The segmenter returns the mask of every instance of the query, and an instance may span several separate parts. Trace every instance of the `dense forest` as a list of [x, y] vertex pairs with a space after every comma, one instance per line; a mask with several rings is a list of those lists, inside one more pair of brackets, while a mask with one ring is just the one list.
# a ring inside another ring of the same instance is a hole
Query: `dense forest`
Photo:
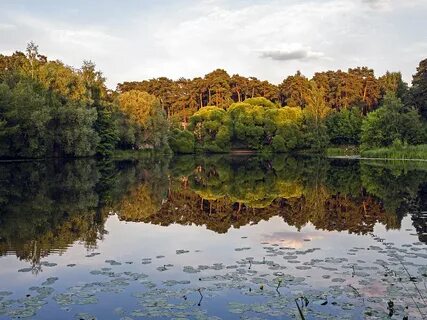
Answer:
[[237, 149], [253, 150], [267, 152], [323, 152], [329, 146], [358, 146], [361, 151], [385, 147], [405, 148], [426, 144], [427, 137], [427, 59], [420, 62], [410, 87], [402, 79], [401, 72], [389, 72], [377, 78], [373, 70], [366, 67], [316, 73], [310, 80], [299, 72], [286, 78], [278, 86], [252, 77], [247, 78], [236, 74], [231, 76], [226, 71], [218, 69], [201, 78], [172, 80], [165, 77], [137, 82], [120, 83], [114, 91], [107, 88], [104, 77], [92, 61], [84, 61], [80, 68], [75, 69], [59, 61], [51, 61], [39, 52], [37, 44], [29, 43], [25, 53], [17, 52], [8, 56], [0, 54], [0, 158], [85, 157], [89, 156], [110, 157], [118, 150], [150, 150], [181, 153], [205, 152], [222, 153]]

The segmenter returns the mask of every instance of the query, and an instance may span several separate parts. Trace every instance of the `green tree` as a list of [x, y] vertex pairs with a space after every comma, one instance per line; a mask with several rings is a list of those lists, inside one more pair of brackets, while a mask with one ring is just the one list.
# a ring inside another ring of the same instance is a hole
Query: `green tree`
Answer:
[[79, 157], [93, 156], [96, 152], [98, 144], [100, 140], [98, 135], [94, 128], [94, 125], [97, 118], [97, 114], [96, 109], [87, 107], [79, 102], [69, 101], [65, 104], [61, 104], [52, 109], [53, 117], [52, 124], [54, 135], [54, 154], [58, 156]]
[[169, 129], [169, 126], [164, 113], [158, 99], [156, 97], [145, 92], [135, 90], [131, 90], [120, 95], [118, 99], [120, 108], [129, 118], [131, 125], [133, 125], [135, 129], [135, 138], [134, 147], [138, 149], [147, 148], [152, 148], [159, 149], [167, 146], [167, 137]]
[[381, 90], [381, 96], [385, 96], [387, 92], [391, 92], [395, 94], [397, 98], [400, 98], [403, 102], [407, 98], [408, 90], [408, 84], [403, 81], [401, 72], [391, 72], [387, 71], [384, 75], [378, 78], [380, 84]]
[[36, 85], [30, 80], [20, 82], [12, 89], [5, 84], [0, 84], [0, 117], [3, 129], [1, 134], [2, 138], [0, 153], [0, 157], [19, 157], [38, 158], [46, 156], [52, 150], [52, 136], [48, 129], [48, 125], [52, 118], [48, 104], [48, 98], [41, 88]]
[[310, 87], [309, 80], [298, 71], [294, 76], [290, 76], [285, 79], [279, 86], [280, 95], [281, 97], [281, 101], [282, 105], [286, 105], [292, 107], [299, 107], [304, 108], [307, 102], [306, 98], [309, 93]]
[[229, 106], [232, 101], [231, 96], [230, 81], [231, 83], [230, 77], [226, 71], [221, 69], [217, 69], [212, 72], [205, 75], [205, 80], [208, 87], [208, 105], [216, 106], [221, 108], [225, 108]]
[[384, 98], [382, 106], [374, 112], [369, 113], [367, 117], [363, 121], [361, 139], [362, 147], [366, 149], [371, 148], [376, 148], [390, 145], [396, 140], [404, 141], [410, 144], [417, 144], [425, 142], [425, 128], [417, 111], [413, 109], [406, 111], [401, 100], [397, 98], [393, 93], [388, 93]]
[[331, 143], [337, 145], [358, 145], [360, 142], [361, 127], [363, 118], [358, 109], [354, 108], [352, 110], [344, 109], [330, 113], [326, 120], [327, 131]]
[[410, 92], [411, 103], [420, 113], [424, 120], [427, 120], [427, 59], [423, 59], [419, 64], [417, 68], [417, 72], [413, 75], [412, 86]]
[[325, 119], [332, 109], [326, 104], [324, 89], [317, 86], [316, 82], [312, 81], [311, 80], [310, 85], [309, 93], [307, 97], [307, 103], [304, 112], [303, 137], [304, 143], [304, 147], [316, 151], [321, 151], [328, 145], [329, 139], [325, 123]]
[[169, 144], [173, 152], [185, 154], [194, 153], [195, 149], [195, 140], [194, 135], [191, 131], [185, 130], [181, 130], [176, 128], [170, 131]]
[[188, 129], [194, 133], [197, 145], [196, 148], [200, 148], [204, 151], [209, 152], [226, 152], [230, 150], [231, 127], [229, 114], [223, 109], [218, 107], [209, 106], [200, 109], [191, 117]]
[[117, 123], [114, 118], [113, 114], [112, 105], [99, 105], [97, 108], [97, 118], [94, 124], [94, 128], [99, 136], [99, 142], [97, 146], [96, 153], [102, 157], [110, 157], [115, 149], [119, 140], [119, 132]]

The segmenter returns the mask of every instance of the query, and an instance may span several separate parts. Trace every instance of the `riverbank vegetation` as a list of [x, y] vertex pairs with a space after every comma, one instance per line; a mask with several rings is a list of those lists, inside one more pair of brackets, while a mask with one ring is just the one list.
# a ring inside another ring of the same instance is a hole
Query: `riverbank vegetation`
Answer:
[[363, 151], [361, 155], [366, 158], [377, 158], [400, 159], [427, 159], [427, 144], [418, 145], [414, 145], [402, 144], [398, 139], [391, 147], [387, 147], [367, 150]]
[[[137, 151], [149, 150], [158, 152], [193, 153], [224, 153], [236, 150], [249, 150], [265, 153], [325, 153], [325, 150], [360, 149], [363, 155], [396, 155], [396, 146], [402, 145], [405, 150], [423, 150], [423, 147], [412, 147], [427, 143], [427, 59], [420, 62], [410, 88], [402, 79], [400, 72], [389, 72], [377, 78], [373, 70], [365, 67], [315, 73], [311, 80], [298, 72], [277, 85], [251, 77], [247, 78], [236, 74], [231, 76], [226, 71], [218, 69], [201, 78], [172, 80], [165, 77], [137, 82], [125, 82], [118, 84], [116, 90], [107, 89], [103, 75], [91, 61], [85, 61], [78, 70], [59, 61], [51, 61], [40, 53], [35, 43], [29, 43], [26, 53], [18, 52], [8, 56], [0, 55], [0, 158], [102, 157], [122, 156]], [[425, 153], [411, 151], [411, 155], [426, 158]]]

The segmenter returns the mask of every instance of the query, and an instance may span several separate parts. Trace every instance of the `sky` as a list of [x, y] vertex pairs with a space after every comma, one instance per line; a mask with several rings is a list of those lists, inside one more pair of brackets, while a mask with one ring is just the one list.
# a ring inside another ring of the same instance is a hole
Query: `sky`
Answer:
[[10, 54], [17, 50], [24, 51], [28, 42], [33, 41], [39, 45], [39, 51], [52, 60], [58, 59], [76, 68], [82, 65], [83, 60], [92, 60], [105, 75], [110, 88], [123, 81], [136, 81], [163, 76], [174, 79], [202, 76], [218, 68], [225, 69], [231, 75], [237, 73], [244, 76], [252, 76], [277, 84], [298, 70], [310, 78], [317, 71], [344, 69], [359, 66], [367, 66], [374, 69], [377, 76], [389, 71], [401, 71], [405, 81], [410, 82], [420, 60], [427, 58], [427, 0], [197, 0], [76, 0], [72, 1], [52, 0], [0, 0], [0, 54]]

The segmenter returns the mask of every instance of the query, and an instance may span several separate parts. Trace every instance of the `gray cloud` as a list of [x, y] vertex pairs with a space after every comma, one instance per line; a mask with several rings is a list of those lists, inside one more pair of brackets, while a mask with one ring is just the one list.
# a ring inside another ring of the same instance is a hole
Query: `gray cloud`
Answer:
[[362, 0], [362, 3], [369, 5], [371, 8], [376, 9], [382, 9], [386, 8], [391, 4], [391, 0]]
[[280, 61], [299, 60], [314, 60], [323, 57], [323, 53], [319, 52], [313, 52], [309, 49], [292, 49], [290, 50], [267, 50], [262, 52], [260, 56], [262, 58], [268, 58], [274, 60]]

